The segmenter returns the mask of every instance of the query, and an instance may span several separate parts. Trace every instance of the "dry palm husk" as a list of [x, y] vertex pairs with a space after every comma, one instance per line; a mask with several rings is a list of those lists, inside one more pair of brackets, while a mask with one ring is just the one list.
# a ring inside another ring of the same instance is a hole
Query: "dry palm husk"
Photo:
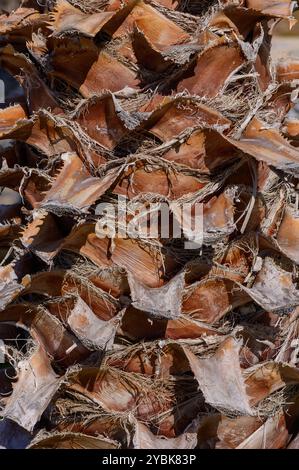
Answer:
[[[1, 447], [112, 449], [119, 448], [193, 449], [198, 448], [296, 448], [299, 393], [299, 270], [299, 192], [299, 123], [295, 108], [299, 79], [299, 59], [271, 62], [271, 38], [275, 24], [283, 18], [292, 25], [295, 1], [271, 2], [264, 0], [205, 1], [155, 0], [60, 0], [45, 2], [25, 1], [14, 12], [0, 14], [0, 68], [6, 94], [0, 110], [0, 336], [5, 348], [0, 373]], [[147, 237], [146, 223], [137, 237], [133, 230], [123, 237], [111, 227], [121, 230], [125, 219], [115, 215], [100, 223], [97, 208], [107, 201], [115, 210], [120, 199], [127, 209], [125, 222], [131, 221], [137, 203], [146, 209], [140, 220], [164, 206], [178, 223], [182, 204], [203, 204], [202, 242], [191, 249], [191, 222], [178, 236], [163, 234], [160, 225], [154, 238]]]

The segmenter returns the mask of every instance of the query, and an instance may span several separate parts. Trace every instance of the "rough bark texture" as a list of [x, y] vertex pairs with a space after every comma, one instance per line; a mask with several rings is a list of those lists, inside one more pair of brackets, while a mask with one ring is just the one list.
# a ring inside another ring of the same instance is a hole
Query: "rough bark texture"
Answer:
[[[299, 120], [295, 110], [299, 77], [299, 60], [271, 62], [271, 36], [281, 18], [292, 24], [295, 2], [260, 0], [91, 0], [61, 0], [40, 2], [25, 0], [17, 10], [0, 15], [0, 75], [4, 97], [0, 112], [0, 337], [6, 348], [0, 371], [1, 448], [80, 448], [103, 449], [126, 448], [297, 448], [299, 411], [299, 226]], [[160, 219], [162, 207], [169, 212], [174, 228], [166, 235]], [[195, 234], [192, 229], [198, 204], [203, 212], [203, 225]], [[137, 217], [140, 229], [137, 234], [132, 223], [137, 202], [143, 206]], [[156, 220], [156, 234], [148, 238], [148, 220]], [[115, 212], [101, 212], [104, 202]], [[181, 211], [188, 203], [189, 217]]]

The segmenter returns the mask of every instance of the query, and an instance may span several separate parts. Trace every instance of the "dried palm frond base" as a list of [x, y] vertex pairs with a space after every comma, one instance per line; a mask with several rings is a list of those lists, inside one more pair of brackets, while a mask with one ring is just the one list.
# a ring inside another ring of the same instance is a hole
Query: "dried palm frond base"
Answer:
[[[299, 448], [299, 121], [295, 106], [299, 89], [299, 60], [271, 62], [271, 39], [275, 26], [282, 18], [292, 26], [296, 2], [257, 0], [67, 0], [45, 1], [23, 0], [13, 12], [0, 14], [0, 92], [4, 94], [0, 110], [0, 339], [5, 351], [0, 357], [0, 448], [98, 449]], [[184, 203], [194, 210], [200, 203], [203, 211], [202, 233], [192, 234], [193, 211], [187, 224], [166, 234], [158, 221], [155, 236], [148, 237], [148, 220], [166, 210], [174, 226], [179, 224]], [[131, 223], [142, 203], [138, 216], [142, 228], [137, 235]], [[107, 203], [112, 212], [98, 212]]]

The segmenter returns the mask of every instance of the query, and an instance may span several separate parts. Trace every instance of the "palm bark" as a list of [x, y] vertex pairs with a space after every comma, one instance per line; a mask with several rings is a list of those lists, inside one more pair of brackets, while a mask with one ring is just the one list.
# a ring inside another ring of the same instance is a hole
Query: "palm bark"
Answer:
[[[0, 444], [6, 447], [55, 448], [283, 448], [297, 446], [296, 425], [299, 409], [298, 326], [299, 237], [298, 233], [299, 121], [294, 108], [298, 94], [299, 59], [274, 63], [271, 59], [271, 39], [276, 23], [283, 19], [292, 25], [294, 2], [258, 0], [181, 1], [173, 0], [60, 0], [43, 3], [25, 0], [17, 10], [0, 16], [0, 66], [6, 93], [0, 111], [1, 184], [0, 207], [0, 337], [5, 344], [4, 364], [0, 370], [1, 413]], [[111, 227], [111, 221], [120, 230], [124, 221], [129, 223], [136, 203], [142, 203], [147, 217], [163, 203], [177, 222], [183, 204], [203, 206], [202, 246], [192, 246], [191, 224], [177, 236], [164, 236], [160, 223], [155, 238], [147, 238], [146, 231], [121, 235]], [[98, 212], [99, 204], [107, 202], [116, 210], [114, 220], [103, 221]], [[116, 212], [119, 197], [128, 210], [124, 215]]]

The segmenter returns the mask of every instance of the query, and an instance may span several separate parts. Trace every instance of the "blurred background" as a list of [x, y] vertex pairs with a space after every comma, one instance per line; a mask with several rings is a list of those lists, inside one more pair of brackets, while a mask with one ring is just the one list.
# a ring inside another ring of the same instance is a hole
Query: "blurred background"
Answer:
[[18, 0], [0, 0], [0, 8], [2, 8], [8, 11], [11, 10], [12, 10], [17, 7], [20, 3], [20, 1]]
[[276, 26], [274, 30], [273, 43], [272, 55], [274, 59], [285, 57], [295, 57], [299, 58], [299, 10], [294, 15], [298, 22], [290, 31], [289, 25], [287, 21], [280, 21]]

